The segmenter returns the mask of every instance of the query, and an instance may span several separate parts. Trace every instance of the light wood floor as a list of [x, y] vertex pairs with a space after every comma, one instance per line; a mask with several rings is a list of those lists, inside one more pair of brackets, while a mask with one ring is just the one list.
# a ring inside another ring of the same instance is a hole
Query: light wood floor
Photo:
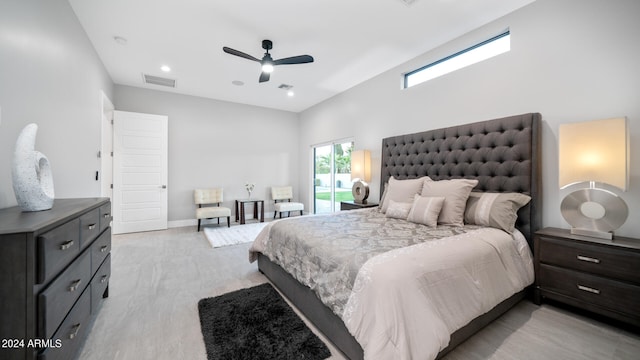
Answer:
[[[230, 291], [263, 283], [268, 280], [257, 271], [257, 265], [248, 263], [248, 244], [212, 249], [201, 232], [197, 233], [194, 226], [161, 231], [113, 236], [110, 296], [103, 304], [80, 355], [82, 360], [119, 359], [127, 360], [164, 359], [206, 360], [206, 354], [200, 330], [197, 303], [202, 298], [216, 296]], [[525, 300], [446, 356], [446, 360], [473, 359], [517, 360], [522, 359], [640, 359], [640, 336], [549, 305], [538, 306]], [[328, 344], [332, 352], [332, 359], [345, 359], [334, 347]]]

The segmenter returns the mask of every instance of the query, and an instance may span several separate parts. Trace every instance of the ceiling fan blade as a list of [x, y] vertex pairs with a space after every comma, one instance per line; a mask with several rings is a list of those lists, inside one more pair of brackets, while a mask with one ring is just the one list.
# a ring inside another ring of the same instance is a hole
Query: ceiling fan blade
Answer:
[[258, 62], [260, 62], [260, 60], [250, 55], [240, 51], [230, 48], [225, 46], [224, 48], [223, 46], [223, 51], [229, 54], [241, 57], [246, 59], [251, 60]]
[[274, 61], [274, 65], [296, 64], [309, 63], [314, 61], [313, 57], [309, 55], [299, 55], [301, 56], [297, 56], [279, 59]]
[[270, 77], [270, 73], [262, 72], [260, 76], [259, 81], [260, 83], [264, 82], [269, 81]]

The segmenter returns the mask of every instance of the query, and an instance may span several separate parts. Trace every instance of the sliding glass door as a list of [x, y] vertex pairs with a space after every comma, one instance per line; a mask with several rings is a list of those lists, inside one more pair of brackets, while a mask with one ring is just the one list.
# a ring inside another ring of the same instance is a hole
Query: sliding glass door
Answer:
[[314, 212], [318, 214], [340, 211], [340, 201], [352, 201], [353, 197], [351, 192], [352, 184], [350, 174], [351, 151], [352, 153], [354, 143], [350, 140], [343, 140], [320, 145], [314, 147]]

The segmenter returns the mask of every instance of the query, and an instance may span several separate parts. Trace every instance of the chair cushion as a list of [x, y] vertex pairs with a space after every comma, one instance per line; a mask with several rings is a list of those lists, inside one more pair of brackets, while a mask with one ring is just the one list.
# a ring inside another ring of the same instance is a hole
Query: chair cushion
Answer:
[[295, 202], [279, 202], [274, 205], [274, 207], [275, 211], [279, 212], [300, 211], [304, 210], [304, 204]]
[[231, 209], [224, 207], [205, 207], [196, 209], [196, 218], [199, 219], [208, 218], [227, 217], [231, 216]]

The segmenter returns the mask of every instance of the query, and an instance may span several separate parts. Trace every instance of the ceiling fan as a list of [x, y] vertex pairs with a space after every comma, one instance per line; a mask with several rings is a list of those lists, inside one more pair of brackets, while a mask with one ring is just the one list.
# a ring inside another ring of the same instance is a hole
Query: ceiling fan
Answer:
[[245, 53], [228, 47], [223, 47], [223, 51], [229, 54], [237, 56], [261, 63], [262, 72], [259, 78], [259, 83], [269, 81], [270, 75], [274, 68], [274, 66], [281, 65], [297, 64], [310, 63], [314, 61], [313, 57], [309, 55], [302, 55], [273, 60], [268, 51], [272, 49], [273, 45], [272, 41], [268, 40], [262, 40], [262, 48], [267, 50], [261, 60]]

